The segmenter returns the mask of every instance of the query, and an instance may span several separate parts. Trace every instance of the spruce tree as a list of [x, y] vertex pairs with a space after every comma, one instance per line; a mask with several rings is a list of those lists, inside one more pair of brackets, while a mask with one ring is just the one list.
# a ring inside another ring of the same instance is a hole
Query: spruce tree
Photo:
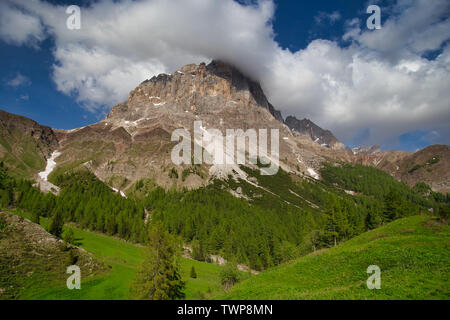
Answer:
[[158, 224], [149, 232], [149, 246], [147, 252], [147, 256], [142, 265], [140, 270], [131, 286], [130, 293], [130, 298], [138, 300], [171, 300], [182, 299], [186, 296], [183, 292], [185, 285], [179, 273], [178, 256], [178, 248], [173, 238]]
[[39, 212], [33, 212], [31, 215], [31, 221], [37, 224], [40, 224], [40, 216]]
[[386, 222], [388, 222], [392, 221], [398, 217], [401, 216], [401, 205], [402, 205], [400, 197], [396, 192], [391, 190], [386, 196], [384, 199], [384, 204], [383, 217]]
[[62, 233], [64, 223], [62, 215], [59, 211], [56, 211], [54, 215], [53, 216], [49, 229], [49, 232], [55, 236], [58, 237], [60, 237]]

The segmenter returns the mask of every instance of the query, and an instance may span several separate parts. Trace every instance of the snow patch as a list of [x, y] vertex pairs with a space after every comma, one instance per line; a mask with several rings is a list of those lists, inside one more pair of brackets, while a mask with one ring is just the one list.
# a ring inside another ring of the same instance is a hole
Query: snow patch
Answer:
[[137, 122], [139, 121], [132, 121], [134, 122], [126, 121], [125, 120], [125, 125], [129, 127], [133, 126], [135, 127], [137, 126]]
[[317, 174], [315, 170], [311, 168], [308, 168], [307, 171], [311, 177], [312, 177], [317, 180], [321, 179], [320, 178], [319, 174]]
[[119, 193], [123, 198], [127, 198], [124, 192], [115, 188], [111, 187], [111, 188], [115, 193]]
[[45, 171], [39, 173], [40, 178], [45, 181], [48, 181], [48, 177], [51, 172], [53, 171], [56, 166], [56, 164], [55, 159], [61, 155], [61, 153], [57, 151], [54, 151], [49, 159], [47, 159], [47, 165]]

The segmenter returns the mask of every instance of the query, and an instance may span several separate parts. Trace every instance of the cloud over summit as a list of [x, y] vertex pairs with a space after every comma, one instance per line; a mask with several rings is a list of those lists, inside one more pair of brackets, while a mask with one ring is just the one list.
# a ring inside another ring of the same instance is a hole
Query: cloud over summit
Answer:
[[[47, 36], [55, 40], [53, 78], [59, 91], [74, 97], [93, 112], [104, 112], [106, 108], [125, 100], [129, 92], [142, 81], [162, 72], [172, 72], [185, 64], [220, 59], [230, 62], [261, 82], [271, 102], [287, 116], [308, 117], [323, 127], [331, 129], [342, 141], [348, 141], [367, 128], [371, 131], [364, 143], [380, 143], [414, 130], [436, 130], [443, 137], [449, 137], [450, 109], [450, 36], [449, 3], [445, 0], [400, 0], [388, 10], [394, 13], [383, 21], [383, 30], [370, 31], [365, 29], [365, 21], [352, 21], [341, 42], [347, 45], [333, 41], [318, 39], [313, 41], [305, 48], [296, 52], [281, 48], [275, 40], [272, 21], [276, 7], [272, 1], [262, 0], [255, 4], [242, 5], [232, 0], [124, 0], [118, 1], [102, 0], [82, 9], [82, 29], [71, 31], [66, 28], [66, 7], [49, 4], [45, 1], [8, 0], [1, 4], [0, 25], [0, 38], [10, 44], [35, 46]], [[434, 59], [426, 59], [427, 52], [439, 52]]]

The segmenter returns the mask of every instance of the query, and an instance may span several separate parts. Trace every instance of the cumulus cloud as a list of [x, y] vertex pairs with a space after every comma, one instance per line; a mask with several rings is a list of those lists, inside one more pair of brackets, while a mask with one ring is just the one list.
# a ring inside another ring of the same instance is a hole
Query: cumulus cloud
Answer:
[[30, 79], [20, 73], [17, 73], [16, 76], [6, 82], [7, 85], [14, 87], [25, 86], [29, 86], [31, 83]]
[[[98, 112], [126, 99], [128, 92], [142, 81], [158, 73], [171, 72], [185, 64], [218, 59], [232, 63], [261, 83], [271, 101], [286, 116], [309, 117], [320, 125], [333, 131], [342, 141], [349, 141], [363, 131], [371, 133], [365, 135], [365, 143], [382, 143], [407, 132], [418, 130], [436, 130], [444, 140], [449, 138], [450, 64], [450, 28], [449, 21], [450, 3], [446, 0], [400, 0], [387, 9], [392, 15], [383, 20], [383, 29], [374, 31], [365, 30], [365, 22], [356, 18], [347, 22], [348, 29], [343, 38], [349, 45], [342, 47], [337, 42], [318, 39], [311, 42], [307, 48], [294, 52], [281, 48], [275, 40], [272, 24], [275, 6], [270, 0], [240, 4], [232, 0], [120, 0], [100, 0], [82, 9], [81, 30], [67, 30], [65, 7], [41, 1], [7, 0], [2, 6], [27, 23], [20, 29], [14, 30], [15, 20], [10, 20], [7, 29], [1, 18], [0, 38], [10, 43], [27, 44], [42, 40], [47, 35], [55, 40], [53, 78], [59, 91], [73, 95], [89, 110]], [[334, 22], [342, 18], [338, 11], [330, 14], [319, 13], [315, 20]], [[426, 59], [428, 52], [439, 52], [435, 59]]]
[[379, 56], [385, 60], [389, 59], [392, 63], [396, 63], [400, 60], [406, 58], [413, 58], [417, 55], [421, 55], [426, 52], [440, 49], [443, 43], [450, 39], [450, 2], [443, 0], [430, 1], [426, 0], [398, 0], [396, 4], [391, 8], [386, 8], [387, 11], [392, 11], [394, 15], [393, 17], [384, 22], [382, 29], [375, 32], [367, 32], [354, 25], [343, 38], [353, 40], [361, 46], [379, 54]]
[[7, 43], [18, 45], [26, 44], [32, 46], [36, 46], [37, 43], [45, 38], [44, 29], [40, 21], [39, 17], [36, 16], [24, 11], [18, 7], [9, 5], [3, 1], [0, 5], [0, 37]]

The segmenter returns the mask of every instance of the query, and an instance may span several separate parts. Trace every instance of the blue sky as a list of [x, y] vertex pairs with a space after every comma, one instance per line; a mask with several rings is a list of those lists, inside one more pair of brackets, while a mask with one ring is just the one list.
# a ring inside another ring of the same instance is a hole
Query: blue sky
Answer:
[[[52, 22], [44, 23], [48, 18], [38, 6], [27, 8], [21, 0], [7, 0], [19, 7], [22, 12], [38, 17], [42, 22], [42, 31], [46, 36], [30, 42], [16, 41], [0, 36], [0, 108], [9, 112], [23, 115], [54, 128], [70, 129], [87, 125], [99, 121], [114, 103], [119, 103], [123, 94], [110, 99], [90, 99], [88, 87], [83, 95], [75, 85], [75, 89], [60, 89], [65, 82], [54, 74], [54, 65], [64, 68], [68, 65], [67, 57], [59, 58], [55, 52], [59, 48], [70, 45], [70, 36], [50, 32]], [[308, 53], [313, 42], [321, 49], [333, 50], [335, 44], [337, 57], [349, 53], [345, 50], [357, 40], [369, 47], [375, 40], [364, 38], [364, 30], [351, 41], [343, 36], [351, 30], [350, 22], [356, 18], [360, 20], [358, 25], [363, 27], [368, 16], [365, 11], [369, 2], [357, 0], [280, 1], [275, 1], [275, 10], [270, 19], [275, 38], [267, 40], [267, 35], [261, 36], [263, 45], [271, 46], [271, 41], [280, 47], [277, 51], [288, 54], [303, 63], [307, 63]], [[448, 132], [444, 129], [448, 123], [448, 117], [442, 118], [442, 113], [431, 116], [427, 123], [419, 128], [416, 124], [421, 122], [416, 119], [410, 123], [405, 119], [396, 129], [395, 122], [386, 125], [391, 133], [382, 134], [383, 130], [382, 116], [378, 123], [371, 122], [371, 116], [362, 113], [360, 125], [357, 119], [348, 120], [351, 124], [343, 122], [335, 125], [334, 119], [338, 120], [339, 114], [334, 118], [326, 115], [328, 101], [320, 101], [324, 111], [320, 114], [315, 111], [314, 97], [306, 99], [300, 98], [291, 105], [275, 105], [283, 111], [284, 116], [294, 114], [299, 118], [306, 117], [334, 132], [345, 143], [351, 146], [378, 143], [385, 149], [400, 149], [411, 151], [436, 143], [449, 143]], [[186, 56], [213, 58], [211, 53], [196, 52], [168, 61], [160, 58], [161, 63], [156, 63], [153, 70], [171, 71], [181, 62], [191, 63]], [[376, 50], [377, 58], [384, 63], [392, 63], [397, 68], [402, 60], [395, 56], [402, 54], [409, 58], [412, 54], [400, 52], [398, 48], [388, 51]], [[440, 39], [441, 43], [432, 50], [423, 50], [417, 53], [414, 63], [422, 59], [434, 60], [444, 49], [447, 42]], [[383, 23], [391, 18], [401, 20], [392, 1], [373, 1], [384, 8], [382, 19]], [[96, 7], [96, 2], [84, 1], [55, 1], [50, 1], [53, 7], [72, 4], [77, 4], [88, 11], [88, 5]], [[280, 91], [271, 88], [270, 80], [262, 80], [263, 86], [268, 88], [269, 96], [271, 91]], [[252, 15], [257, 19], [266, 14], [264, 10], [256, 10]], [[367, 48], [358, 43], [359, 52], [368, 52]], [[239, 1], [248, 5], [258, 6], [258, 2]], [[284, 100], [273, 94], [275, 102]], [[297, 91], [294, 87], [295, 94], [301, 94], [301, 85]], [[344, 115], [356, 109], [343, 110]], [[315, 41], [319, 39], [330, 41], [325, 43]], [[345, 128], [351, 128], [352, 132], [347, 134]], [[102, 77], [94, 77], [95, 81], [101, 81]], [[398, 116], [403, 119], [408, 118], [406, 114]], [[301, 57], [295, 56], [296, 52], [305, 55]], [[241, 62], [244, 52], [238, 56]], [[115, 92], [114, 87], [105, 89]], [[85, 41], [75, 39], [74, 43]], [[417, 104], [425, 104], [421, 99]], [[401, 28], [399, 23], [393, 27]], [[273, 74], [280, 74], [277, 69]], [[149, 72], [148, 78], [154, 75]], [[330, 97], [330, 101], [338, 98]], [[403, 105], [411, 102], [407, 100]]]

